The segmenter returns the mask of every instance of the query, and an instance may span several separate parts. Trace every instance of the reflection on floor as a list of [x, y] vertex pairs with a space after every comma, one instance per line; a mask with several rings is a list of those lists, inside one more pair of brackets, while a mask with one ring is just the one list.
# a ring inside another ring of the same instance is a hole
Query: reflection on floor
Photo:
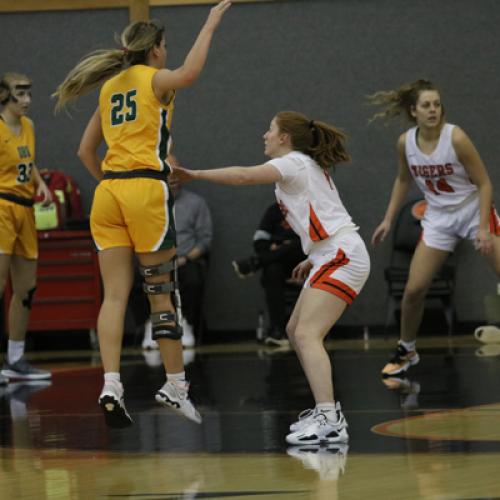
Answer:
[[287, 349], [263, 348], [256, 344], [213, 345], [185, 352], [188, 375], [192, 383], [194, 398], [205, 419], [201, 425], [193, 424], [156, 405], [153, 392], [163, 384], [164, 376], [157, 352], [126, 351], [122, 371], [128, 409], [136, 424], [125, 431], [106, 429], [96, 401], [103, 380], [98, 355], [90, 352], [40, 353], [32, 359], [35, 364], [53, 369], [53, 382], [12, 383], [0, 389], [0, 498], [68, 499], [75, 498], [193, 499], [197, 498], [336, 499], [500, 498], [500, 351], [479, 346], [472, 338], [425, 338], [418, 344], [422, 362], [404, 376], [382, 381], [378, 373], [393, 349], [395, 341], [339, 341], [328, 344], [333, 356], [336, 391], [349, 423], [350, 444], [326, 447], [287, 447], [283, 440], [289, 425], [300, 411], [313, 404], [295, 354]]

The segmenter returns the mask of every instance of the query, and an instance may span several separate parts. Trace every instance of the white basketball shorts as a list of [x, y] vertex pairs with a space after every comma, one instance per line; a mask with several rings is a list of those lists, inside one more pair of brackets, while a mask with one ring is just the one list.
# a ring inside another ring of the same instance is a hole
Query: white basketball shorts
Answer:
[[370, 258], [363, 240], [356, 231], [349, 231], [314, 245], [308, 258], [314, 264], [304, 285], [304, 286], [323, 290], [338, 296], [348, 304], [352, 303], [363, 287], [368, 277], [370, 270]]

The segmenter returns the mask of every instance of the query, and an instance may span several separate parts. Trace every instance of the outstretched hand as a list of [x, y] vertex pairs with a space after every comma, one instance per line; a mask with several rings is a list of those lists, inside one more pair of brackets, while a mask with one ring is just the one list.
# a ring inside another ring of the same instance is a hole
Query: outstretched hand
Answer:
[[220, 22], [224, 13], [230, 8], [231, 4], [231, 0], [223, 0], [220, 2], [210, 10], [210, 12], [206, 22], [206, 26], [214, 30], [216, 29]]
[[195, 179], [196, 175], [196, 171], [187, 169], [177, 164], [172, 165], [172, 171], [171, 175], [176, 181], [182, 184], [190, 181]]

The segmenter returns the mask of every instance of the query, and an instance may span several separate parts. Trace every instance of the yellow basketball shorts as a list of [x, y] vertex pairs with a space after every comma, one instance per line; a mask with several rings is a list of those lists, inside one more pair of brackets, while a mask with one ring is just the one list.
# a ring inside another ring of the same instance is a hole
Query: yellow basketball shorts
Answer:
[[34, 212], [33, 208], [25, 206], [6, 200], [0, 199], [0, 254], [13, 255], [17, 255], [29, 259], [38, 259], [38, 246]]
[[146, 178], [135, 178], [131, 179], [107, 179], [100, 182], [95, 192], [91, 213], [90, 222], [92, 235], [97, 248], [101, 250], [123, 246], [132, 248], [137, 253], [145, 253], [175, 247], [176, 243], [176, 237], [173, 213], [173, 197], [170, 192], [167, 183], [159, 180]]

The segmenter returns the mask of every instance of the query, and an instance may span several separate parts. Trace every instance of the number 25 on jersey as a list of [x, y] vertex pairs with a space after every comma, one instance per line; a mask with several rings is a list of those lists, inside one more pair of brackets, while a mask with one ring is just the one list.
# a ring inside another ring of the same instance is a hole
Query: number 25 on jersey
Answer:
[[138, 91], [134, 89], [124, 93], [116, 93], [111, 96], [111, 125], [115, 126], [123, 124], [125, 121], [129, 122], [135, 120], [137, 115], [137, 106], [135, 101], [135, 97]]

